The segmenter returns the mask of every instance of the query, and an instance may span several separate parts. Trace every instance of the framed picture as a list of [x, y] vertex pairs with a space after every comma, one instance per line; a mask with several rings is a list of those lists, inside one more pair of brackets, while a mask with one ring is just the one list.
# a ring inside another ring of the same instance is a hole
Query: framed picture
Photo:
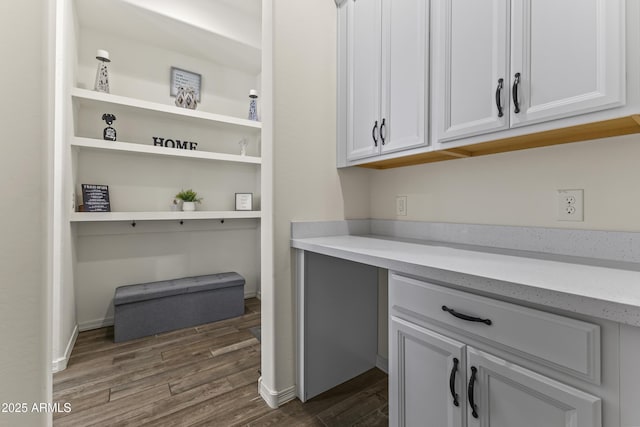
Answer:
[[235, 211], [253, 211], [252, 200], [253, 193], [235, 193]]
[[170, 96], [176, 97], [179, 87], [185, 88], [189, 87], [193, 88], [195, 92], [197, 102], [201, 102], [201, 75], [196, 73], [185, 70], [175, 67], [171, 67], [170, 92]]
[[85, 184], [80, 185], [82, 189], [83, 209], [84, 212], [110, 212], [111, 210], [110, 206], [109, 189], [107, 185]]

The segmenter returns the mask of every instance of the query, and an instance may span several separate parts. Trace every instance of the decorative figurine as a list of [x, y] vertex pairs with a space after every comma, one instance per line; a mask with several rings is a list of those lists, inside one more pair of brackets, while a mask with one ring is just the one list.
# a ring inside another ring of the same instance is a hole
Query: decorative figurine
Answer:
[[110, 61], [109, 52], [105, 50], [98, 49], [97, 52], [96, 57], [99, 61], [97, 70], [96, 75], [94, 90], [99, 92], [110, 93], [108, 71], [107, 65]]
[[250, 103], [249, 110], [248, 119], [250, 120], [259, 121], [257, 110], [257, 102], [258, 94], [256, 90], [252, 88], [249, 92]]
[[105, 113], [102, 117], [102, 120], [104, 120], [108, 126], [104, 129], [103, 134], [103, 139], [106, 140], [112, 141], [116, 141], [116, 131], [111, 125], [116, 119], [115, 115], [109, 113]]
[[185, 89], [182, 87], [178, 87], [175, 99], [175, 105], [179, 107], [184, 107], [185, 95]]
[[184, 103], [183, 107], [190, 109], [195, 110], [197, 106], [197, 99], [194, 88], [188, 87], [185, 91]]
[[197, 99], [194, 88], [189, 87], [179, 87], [176, 94], [175, 105], [179, 107], [196, 110], [197, 105]]
[[240, 147], [240, 155], [242, 156], [246, 156], [246, 150], [248, 143], [247, 139], [246, 138], [242, 138], [238, 143]]

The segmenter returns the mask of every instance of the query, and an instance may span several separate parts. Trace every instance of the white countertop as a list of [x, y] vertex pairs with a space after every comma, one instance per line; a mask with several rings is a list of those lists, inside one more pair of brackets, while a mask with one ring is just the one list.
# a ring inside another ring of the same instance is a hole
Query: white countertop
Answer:
[[291, 239], [291, 247], [367, 264], [450, 283], [455, 286], [543, 305], [632, 325], [640, 326], [640, 265], [633, 263], [620, 263], [564, 256], [539, 254], [479, 247], [467, 248], [462, 245], [441, 244], [428, 242], [411, 242], [373, 236], [340, 235], [336, 236]]

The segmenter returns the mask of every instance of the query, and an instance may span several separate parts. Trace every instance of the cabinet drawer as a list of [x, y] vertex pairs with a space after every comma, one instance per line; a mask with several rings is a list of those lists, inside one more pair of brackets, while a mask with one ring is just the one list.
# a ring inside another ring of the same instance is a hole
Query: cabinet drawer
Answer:
[[[594, 383], [600, 384], [600, 327], [597, 325], [456, 290], [391, 273], [389, 284], [390, 314], [426, 320], [467, 336], [490, 342], [493, 345], [529, 359]], [[467, 318], [475, 318], [485, 320], [485, 322], [473, 321]], [[467, 316], [466, 320], [454, 315]]]

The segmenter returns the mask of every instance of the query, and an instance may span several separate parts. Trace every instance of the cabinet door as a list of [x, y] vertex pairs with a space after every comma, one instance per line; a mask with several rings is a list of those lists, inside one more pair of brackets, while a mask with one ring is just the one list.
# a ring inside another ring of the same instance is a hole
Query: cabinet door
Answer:
[[[468, 427], [542, 427], [601, 427], [601, 399], [473, 348], [467, 346], [468, 404], [467, 413]], [[475, 405], [477, 418], [473, 413], [471, 407], [472, 401]]]
[[424, 0], [383, 0], [382, 51], [383, 64], [382, 73], [381, 152], [386, 153], [426, 145], [427, 87], [429, 48], [429, 2]]
[[509, 0], [492, 0], [481, 2], [474, 0], [434, 0], [432, 25], [433, 35], [432, 45], [435, 67], [431, 86], [434, 93], [433, 124], [436, 138], [439, 142], [508, 128], [509, 80], [508, 55]]
[[519, 73], [518, 95], [519, 113], [515, 108], [515, 96], [510, 107], [512, 127], [595, 111], [624, 104], [625, 91], [624, 2], [620, 0], [514, 0], [512, 13], [511, 74], [509, 81], [513, 86]]
[[348, 95], [347, 104], [347, 160], [353, 160], [378, 154], [380, 147], [379, 133], [380, 125], [381, 52], [381, 0], [349, 0], [347, 12], [347, 80]]
[[[389, 426], [463, 427], [466, 400], [464, 390], [465, 382], [465, 361], [464, 344], [392, 316], [390, 326], [389, 383]], [[453, 393], [457, 394], [457, 401], [454, 400]]]

